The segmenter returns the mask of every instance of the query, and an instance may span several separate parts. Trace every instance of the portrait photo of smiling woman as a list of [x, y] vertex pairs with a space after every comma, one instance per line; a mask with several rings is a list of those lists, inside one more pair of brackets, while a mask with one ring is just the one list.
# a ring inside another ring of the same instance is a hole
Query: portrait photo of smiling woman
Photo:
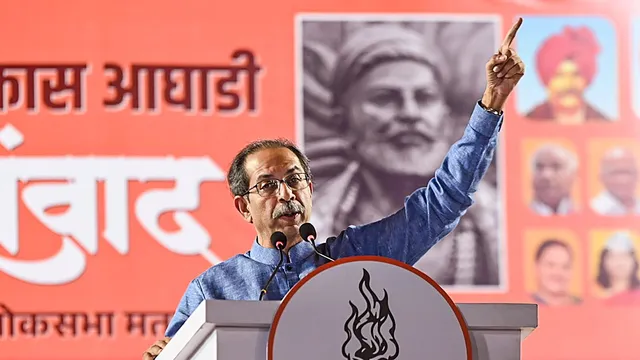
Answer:
[[640, 304], [640, 270], [637, 245], [630, 233], [623, 231], [619, 231], [609, 237], [599, 254], [596, 281], [601, 290], [607, 304], [612, 305], [631, 304]]

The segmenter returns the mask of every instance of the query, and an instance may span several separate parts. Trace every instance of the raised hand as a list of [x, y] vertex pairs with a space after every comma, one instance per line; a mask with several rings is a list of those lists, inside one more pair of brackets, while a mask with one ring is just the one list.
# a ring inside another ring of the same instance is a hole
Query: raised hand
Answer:
[[482, 101], [485, 106], [497, 110], [501, 110], [508, 97], [524, 74], [526, 67], [516, 52], [511, 46], [518, 30], [523, 22], [522, 18], [519, 18], [509, 31], [497, 53], [493, 55], [486, 65], [487, 85]]

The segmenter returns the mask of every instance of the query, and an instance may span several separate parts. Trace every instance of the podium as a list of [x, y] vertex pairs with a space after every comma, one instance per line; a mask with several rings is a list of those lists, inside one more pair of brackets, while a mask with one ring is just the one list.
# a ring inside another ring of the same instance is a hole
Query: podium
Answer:
[[[445, 292], [430, 278], [405, 264], [375, 257], [354, 257], [332, 263], [319, 268], [301, 280], [282, 301], [244, 301], [206, 300], [202, 302], [156, 359], [161, 360], [277, 360], [326, 358], [351, 360], [388, 359], [442, 358], [468, 360], [508, 360], [521, 359], [521, 343], [537, 326], [537, 304], [468, 303], [454, 304]], [[360, 293], [364, 300], [358, 300]]]

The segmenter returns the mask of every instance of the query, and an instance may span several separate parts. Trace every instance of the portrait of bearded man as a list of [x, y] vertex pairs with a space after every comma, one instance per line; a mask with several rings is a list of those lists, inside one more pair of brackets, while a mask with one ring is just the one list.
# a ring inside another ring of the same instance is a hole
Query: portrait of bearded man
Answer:
[[[299, 18], [301, 93], [301, 117], [297, 122], [303, 129], [300, 141], [313, 165], [316, 188], [312, 221], [318, 230], [319, 238], [334, 236], [349, 225], [374, 221], [402, 207], [405, 196], [432, 176], [449, 148], [462, 133], [471, 109], [468, 99], [480, 97], [485, 86], [483, 61], [493, 53], [499, 41], [500, 23], [490, 18], [430, 18], [397, 20], [373, 19], [366, 21], [336, 16], [332, 19], [307, 17]], [[476, 190], [476, 202], [462, 218], [458, 227], [434, 247], [414, 265], [444, 286], [499, 286], [503, 264], [501, 249], [497, 171], [497, 158]]]

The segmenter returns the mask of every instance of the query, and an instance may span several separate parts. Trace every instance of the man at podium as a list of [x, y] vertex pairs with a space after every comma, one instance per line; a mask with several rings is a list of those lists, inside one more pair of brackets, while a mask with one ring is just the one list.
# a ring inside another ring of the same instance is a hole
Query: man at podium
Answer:
[[[481, 100], [477, 102], [462, 138], [452, 145], [435, 175], [426, 185], [407, 196], [402, 209], [376, 222], [358, 226], [351, 226], [319, 246], [318, 251], [300, 235], [300, 226], [311, 220], [313, 184], [308, 158], [294, 145], [284, 140], [263, 140], [250, 143], [236, 155], [228, 173], [228, 182], [234, 197], [234, 205], [239, 214], [255, 228], [257, 235], [249, 251], [207, 269], [189, 284], [165, 333], [166, 338], [156, 342], [142, 355], [145, 360], [154, 359], [202, 301], [208, 299], [237, 300], [279, 300], [302, 278], [330, 259], [362, 255], [375, 255], [389, 257], [412, 265], [440, 240], [453, 230], [472, 203], [476, 188], [492, 161], [503, 118], [503, 107], [508, 97], [524, 73], [524, 65], [511, 45], [523, 20], [519, 19], [509, 31], [500, 48], [486, 63], [487, 86]], [[423, 85], [426, 92], [438, 91], [441, 86], [438, 73], [425, 55], [424, 44], [419, 44], [397, 32], [390, 31], [380, 38], [370, 40], [367, 56], [350, 54], [342, 59], [346, 70], [343, 75], [351, 79], [346, 86], [355, 88], [366, 82], [371, 83], [375, 68], [391, 61], [402, 61], [413, 69], [412, 79]], [[398, 121], [411, 125], [409, 119], [421, 120], [420, 110], [405, 105], [397, 113]], [[407, 136], [405, 146], [411, 146], [416, 137]], [[432, 110], [440, 106], [438, 97], [434, 97]], [[352, 89], [341, 89], [347, 93]]]

